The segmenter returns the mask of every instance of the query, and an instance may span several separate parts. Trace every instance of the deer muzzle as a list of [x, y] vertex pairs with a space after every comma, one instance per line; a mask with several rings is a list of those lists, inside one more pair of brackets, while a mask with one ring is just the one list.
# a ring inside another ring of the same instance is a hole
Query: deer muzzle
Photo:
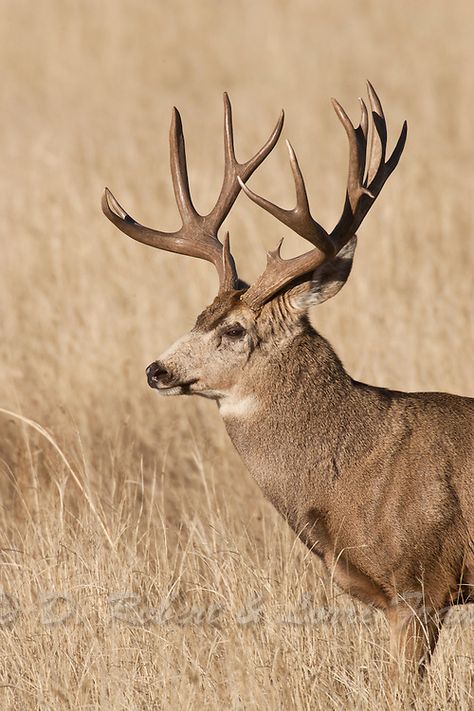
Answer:
[[189, 390], [189, 386], [193, 384], [197, 380], [183, 382], [178, 374], [173, 372], [165, 366], [163, 362], [158, 360], [149, 365], [146, 370], [147, 380], [150, 387], [155, 389], [164, 394], [181, 394]]

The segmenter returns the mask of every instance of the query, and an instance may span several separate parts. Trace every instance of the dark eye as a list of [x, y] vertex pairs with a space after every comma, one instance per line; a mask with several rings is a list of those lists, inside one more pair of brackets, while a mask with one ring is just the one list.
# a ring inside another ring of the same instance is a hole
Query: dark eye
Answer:
[[236, 340], [242, 338], [246, 332], [244, 327], [239, 324], [233, 324], [225, 329], [222, 334], [233, 340]]

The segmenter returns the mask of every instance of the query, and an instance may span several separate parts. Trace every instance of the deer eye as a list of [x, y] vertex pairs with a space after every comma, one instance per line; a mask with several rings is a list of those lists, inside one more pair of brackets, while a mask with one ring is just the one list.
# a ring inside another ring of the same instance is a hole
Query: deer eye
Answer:
[[223, 335], [233, 340], [237, 340], [241, 338], [245, 335], [246, 331], [244, 327], [237, 323], [229, 326], [223, 331]]

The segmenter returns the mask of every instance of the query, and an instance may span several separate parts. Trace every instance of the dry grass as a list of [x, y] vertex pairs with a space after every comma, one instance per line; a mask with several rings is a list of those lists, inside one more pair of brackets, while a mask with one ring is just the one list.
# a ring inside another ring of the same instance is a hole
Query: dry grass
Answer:
[[[0, 586], [0, 704], [2, 709], [346, 709], [379, 709], [392, 704], [383, 691], [386, 633], [382, 618], [334, 591], [319, 567], [265, 502], [230, 446], [214, 406], [206, 402], [159, 400], [146, 388], [143, 367], [188, 327], [213, 294], [215, 279], [209, 266], [139, 247], [115, 231], [99, 212], [100, 190], [107, 183], [136, 216], [166, 229], [177, 225], [167, 166], [167, 134], [170, 106], [181, 106], [187, 132], [193, 191], [199, 206], [209, 207], [218, 188], [221, 166], [221, 91], [228, 88], [234, 101], [238, 154], [244, 157], [263, 140], [282, 105], [288, 110], [287, 132], [301, 156], [315, 212], [329, 225], [341, 207], [346, 155], [345, 139], [327, 101], [332, 93], [353, 110], [367, 75], [381, 92], [393, 130], [407, 117], [411, 131], [402, 163], [364, 227], [353, 277], [339, 297], [314, 315], [318, 326], [331, 340], [356, 378], [403, 389], [438, 389], [473, 395], [473, 157], [472, 8], [468, 0], [424, 3], [282, 1], [173, 3], [123, 0], [103, 2], [1, 2], [0, 63], [2, 70], [0, 156], [1, 279], [0, 410]], [[474, 706], [472, 615], [453, 613], [415, 708], [470, 710]], [[250, 278], [281, 231], [270, 218], [240, 198], [229, 223], [241, 272]], [[290, 178], [285, 153], [280, 147], [252, 184], [282, 203], [290, 199]]]

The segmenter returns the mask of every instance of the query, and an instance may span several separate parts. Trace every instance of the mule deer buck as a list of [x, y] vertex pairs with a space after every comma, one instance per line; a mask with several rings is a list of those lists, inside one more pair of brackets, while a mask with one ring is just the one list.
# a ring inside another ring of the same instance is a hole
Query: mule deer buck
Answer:
[[[387, 130], [381, 103], [369, 83], [370, 111], [361, 98], [361, 120], [356, 129], [338, 101], [332, 102], [349, 140], [349, 167], [345, 202], [340, 219], [329, 234], [311, 215], [303, 177], [293, 148], [287, 144], [296, 191], [296, 208], [287, 211], [252, 192], [245, 183], [277, 143], [283, 124], [283, 113], [265, 145], [246, 163], [236, 161], [230, 101], [224, 94], [224, 179], [217, 202], [208, 215], [199, 215], [191, 201], [182, 126], [178, 111], [174, 109], [170, 133], [171, 174], [182, 227], [172, 234], [142, 226], [126, 213], [107, 188], [101, 206], [108, 219], [128, 236], [150, 246], [207, 260], [216, 267], [220, 284], [218, 296], [198, 317], [194, 328], [147, 368], [148, 384], [162, 395], [199, 395], [216, 401], [230, 438], [262, 490], [304, 543], [322, 559], [342, 588], [360, 600], [383, 610], [389, 623], [394, 667], [424, 670], [435, 648], [442, 622], [450, 605], [474, 601], [474, 399], [439, 393], [404, 393], [371, 386], [352, 380], [327, 341], [310, 326], [308, 309], [336, 295], [349, 277], [357, 241], [355, 233], [400, 159], [406, 140], [406, 122], [391, 156], [386, 160]], [[227, 235], [221, 243], [217, 234], [240, 191], [311, 244], [311, 250], [287, 260], [280, 257], [280, 247], [268, 253], [266, 268], [251, 287], [239, 280]]]

